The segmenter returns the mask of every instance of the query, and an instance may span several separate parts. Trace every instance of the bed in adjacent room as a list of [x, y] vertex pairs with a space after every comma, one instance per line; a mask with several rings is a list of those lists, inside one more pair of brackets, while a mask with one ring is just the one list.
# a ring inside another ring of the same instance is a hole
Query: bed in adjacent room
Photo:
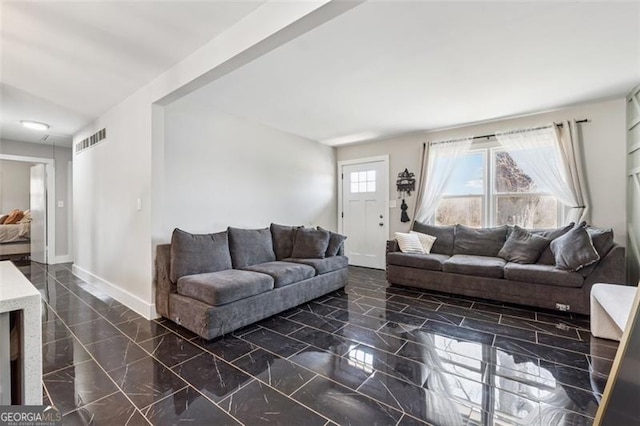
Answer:
[[6, 218], [12, 218], [11, 214], [15, 212], [15, 210], [6, 215], [0, 214], [0, 227], [0, 256], [4, 256], [26, 254], [30, 254], [30, 238], [31, 220], [29, 211], [21, 212], [22, 216], [16, 223], [4, 223], [5, 221], [12, 222]]

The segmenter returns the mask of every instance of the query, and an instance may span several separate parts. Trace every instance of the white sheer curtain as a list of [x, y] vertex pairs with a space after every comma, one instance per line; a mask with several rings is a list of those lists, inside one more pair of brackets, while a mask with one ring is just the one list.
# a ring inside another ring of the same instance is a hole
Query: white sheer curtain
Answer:
[[535, 181], [540, 190], [550, 193], [569, 209], [564, 222], [580, 222], [588, 219], [587, 197], [580, 162], [581, 157], [575, 135], [575, 127], [571, 129], [571, 123], [567, 122], [563, 126], [567, 129], [558, 129], [556, 125], [552, 124], [543, 127], [496, 133], [496, 137], [499, 142], [506, 150], [520, 168]]
[[450, 177], [457, 164], [457, 160], [463, 156], [469, 151], [473, 138], [469, 137], [467, 138], [434, 142], [425, 145], [422, 162], [421, 173], [418, 190], [418, 198], [416, 204], [416, 210], [414, 214], [414, 220], [424, 223], [428, 222], [434, 217], [437, 206], [443, 195]]

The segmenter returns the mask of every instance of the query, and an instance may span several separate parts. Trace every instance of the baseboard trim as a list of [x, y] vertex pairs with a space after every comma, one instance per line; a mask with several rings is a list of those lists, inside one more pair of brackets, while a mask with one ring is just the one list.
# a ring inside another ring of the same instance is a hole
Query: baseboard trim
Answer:
[[155, 309], [155, 303], [149, 303], [139, 297], [104, 279], [74, 264], [72, 267], [72, 273], [83, 279], [101, 291], [105, 293], [149, 320], [154, 319], [159, 317]]
[[72, 255], [64, 255], [60, 256], [55, 256], [52, 262], [49, 262], [49, 264], [54, 264], [69, 263], [73, 262], [73, 260]]

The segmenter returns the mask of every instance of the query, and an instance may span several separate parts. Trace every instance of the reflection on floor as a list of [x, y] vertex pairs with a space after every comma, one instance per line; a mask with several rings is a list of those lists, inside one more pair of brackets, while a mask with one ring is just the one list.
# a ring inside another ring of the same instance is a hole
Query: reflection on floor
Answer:
[[43, 294], [43, 350], [45, 403], [54, 403], [64, 414], [64, 424], [173, 424], [187, 420], [194, 424], [273, 424], [460, 425], [591, 425], [617, 348], [616, 343], [590, 337], [588, 318], [534, 310], [481, 300], [387, 286], [384, 272], [352, 267], [348, 287], [213, 341], [204, 341], [188, 331], [165, 320], [148, 321], [70, 273], [70, 264], [45, 267], [35, 263], [23, 263], [20, 269]]

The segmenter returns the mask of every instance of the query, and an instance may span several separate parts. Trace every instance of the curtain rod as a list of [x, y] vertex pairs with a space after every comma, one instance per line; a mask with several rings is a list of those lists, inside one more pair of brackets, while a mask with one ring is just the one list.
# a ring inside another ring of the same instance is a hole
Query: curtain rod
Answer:
[[[473, 140], [480, 139], [489, 139], [496, 136], [495, 132], [494, 134], [490, 134], [479, 136], [475, 136], [472, 138]], [[580, 120], [575, 120], [576, 124], [579, 124], [589, 122], [589, 120], [587, 119], [582, 119]], [[555, 125], [559, 127], [563, 127], [563, 123], [554, 123]], [[532, 130], [543, 129], [541, 128], [547, 127], [545, 126], [543, 127], [539, 127], [531, 129]]]

